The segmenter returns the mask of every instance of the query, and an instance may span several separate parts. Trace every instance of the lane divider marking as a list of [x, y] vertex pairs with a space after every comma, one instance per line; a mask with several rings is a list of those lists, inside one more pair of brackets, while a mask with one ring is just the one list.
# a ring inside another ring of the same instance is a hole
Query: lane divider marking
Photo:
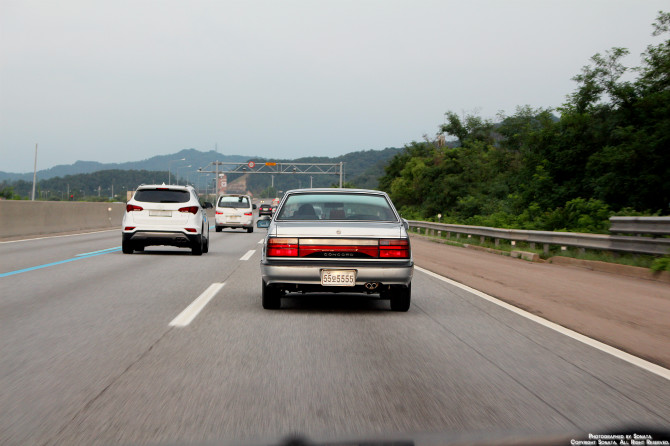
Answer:
[[121, 246], [112, 250], [106, 250], [102, 252], [91, 253], [87, 254], [81, 254], [76, 257], [59, 261], [49, 263], [32, 267], [22, 269], [0, 274], [0, 278], [18, 274], [36, 270], [62, 264], [97, 256], [119, 251], [121, 250]]
[[115, 247], [102, 250], [80, 254], [78, 254], [74, 257], [87, 256], [93, 254], [105, 253], [109, 252], [113, 252], [121, 250], [121, 249], [120, 245], [119, 247]]
[[67, 237], [81, 236], [82, 235], [96, 234], [106, 232], [117, 231], [120, 229], [107, 229], [109, 230], [94, 231], [90, 232], [86, 232], [71, 234], [51, 235], [26, 239], [16, 240], [0, 241], [0, 244], [13, 243], [41, 240], [56, 238]]
[[225, 283], [212, 283], [206, 290], [187, 307], [176, 317], [168, 324], [170, 326], [182, 328], [188, 326], [216, 294], [224, 287]]
[[507, 303], [480, 291], [415, 265], [414, 268], [419, 271], [477, 296], [548, 328], [622, 360], [666, 379], [670, 381], [670, 370], [610, 346], [540, 317]]
[[257, 243], [259, 244], [263, 244], [264, 243], [264, 239], [262, 239]]
[[248, 260], [255, 254], [256, 250], [249, 250], [246, 254], [239, 259], [239, 260], [243, 261], [247, 261]]

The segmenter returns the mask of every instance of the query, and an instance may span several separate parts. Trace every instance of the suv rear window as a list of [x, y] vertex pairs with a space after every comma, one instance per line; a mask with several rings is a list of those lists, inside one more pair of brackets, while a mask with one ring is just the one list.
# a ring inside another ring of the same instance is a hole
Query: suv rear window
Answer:
[[237, 208], [249, 208], [250, 206], [248, 198], [245, 196], [236, 197], [238, 196], [222, 196], [219, 200], [218, 207]]
[[190, 195], [189, 191], [183, 190], [159, 189], [141, 189], [136, 192], [134, 198], [136, 201], [153, 203], [187, 203], [190, 199]]

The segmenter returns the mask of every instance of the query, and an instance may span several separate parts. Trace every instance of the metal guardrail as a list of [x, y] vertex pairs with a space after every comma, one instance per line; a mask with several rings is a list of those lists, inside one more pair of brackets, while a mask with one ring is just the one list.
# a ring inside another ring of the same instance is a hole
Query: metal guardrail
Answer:
[[670, 239], [633, 236], [605, 235], [564, 232], [541, 231], [506, 229], [461, 225], [446, 224], [418, 221], [408, 221], [410, 228], [424, 229], [426, 234], [431, 231], [432, 235], [446, 233], [449, 238], [452, 232], [459, 235], [479, 236], [482, 243], [488, 238], [493, 239], [496, 245], [502, 240], [518, 241], [530, 243], [531, 249], [535, 249], [535, 244], [541, 244], [545, 253], [549, 253], [550, 246], [554, 245], [579, 248], [640, 254], [663, 255], [670, 253]]
[[670, 235], [670, 217], [611, 217], [610, 220], [611, 225], [610, 232], [615, 233], [642, 234], [648, 234], [656, 236], [661, 235]]

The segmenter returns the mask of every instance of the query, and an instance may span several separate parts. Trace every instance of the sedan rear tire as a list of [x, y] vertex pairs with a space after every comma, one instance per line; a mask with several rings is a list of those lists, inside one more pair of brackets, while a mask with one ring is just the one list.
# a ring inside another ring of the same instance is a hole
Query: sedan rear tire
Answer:
[[264, 309], [268, 310], [279, 309], [281, 306], [281, 291], [273, 287], [268, 285], [262, 280], [262, 305]]
[[406, 287], [399, 287], [390, 291], [390, 306], [392, 311], [402, 312], [406, 312], [409, 310], [411, 302], [411, 283]]

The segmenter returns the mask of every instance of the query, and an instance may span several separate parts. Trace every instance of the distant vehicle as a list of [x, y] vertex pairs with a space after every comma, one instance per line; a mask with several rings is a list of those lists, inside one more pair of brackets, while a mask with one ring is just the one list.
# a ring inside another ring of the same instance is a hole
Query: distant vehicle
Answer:
[[215, 228], [216, 232], [221, 232], [224, 227], [246, 229], [249, 233], [254, 231], [254, 222], [253, 211], [257, 206], [253, 204], [250, 195], [244, 195], [230, 194], [228, 195], [222, 195], [218, 198], [215, 211]]
[[193, 186], [166, 185], [143, 185], [138, 188], [131, 199], [127, 202], [122, 224], [122, 253], [131, 254], [135, 251], [144, 251], [145, 246], [156, 245], [162, 245], [191, 248], [193, 256], [208, 252], [209, 246], [209, 226], [205, 209], [212, 208], [212, 204], [207, 202], [202, 207]]
[[259, 216], [268, 215], [272, 216], [272, 212], [271, 205], [269, 204], [261, 204], [259, 207]]
[[261, 258], [262, 288], [262, 306], [266, 309], [280, 309], [282, 297], [287, 293], [333, 292], [379, 294], [381, 298], [390, 300], [391, 310], [407, 312], [410, 306], [413, 265], [406, 221], [399, 216], [388, 196], [383, 192], [368, 190], [342, 189], [301, 189], [288, 191], [273, 218], [258, 220], [257, 225], [268, 229]]

